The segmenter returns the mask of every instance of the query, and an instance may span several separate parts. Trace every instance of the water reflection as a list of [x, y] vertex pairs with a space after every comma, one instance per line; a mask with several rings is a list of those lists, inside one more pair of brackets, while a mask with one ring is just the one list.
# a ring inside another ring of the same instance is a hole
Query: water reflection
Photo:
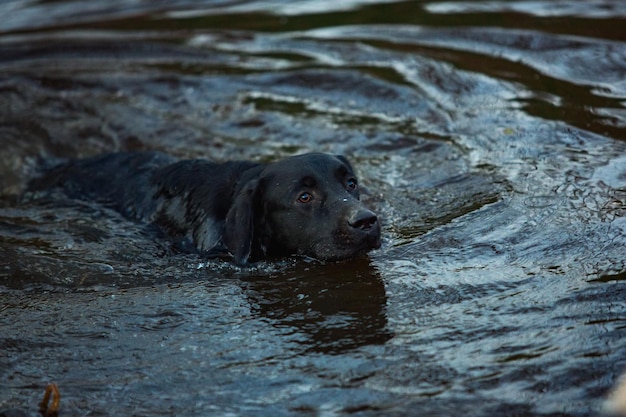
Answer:
[[323, 264], [315, 262], [299, 265], [292, 270], [285, 270], [271, 276], [249, 278], [244, 281], [245, 293], [257, 314], [271, 320], [275, 327], [290, 327], [303, 334], [299, 342], [311, 351], [337, 354], [369, 344], [382, 344], [390, 338], [391, 334], [387, 328], [386, 305], [387, 299], [384, 285], [379, 274], [367, 258], [343, 262]]
[[[626, 364], [625, 256], [626, 232], [624, 5], [618, 0], [595, 1], [337, 2], [327, 9], [300, 7], [328, 2], [175, 0], [170, 2], [17, 0], [0, 9], [0, 132], [0, 312], [0, 324], [9, 356], [0, 359], [0, 408], [23, 407], [32, 399], [27, 389], [62, 375], [70, 415], [297, 415], [455, 415], [592, 415]], [[336, 264], [294, 263], [257, 265], [246, 270], [187, 256], [172, 256], [156, 234], [101, 208], [71, 204], [16, 206], [15, 202], [39, 156], [71, 157], [134, 149], [157, 149], [185, 158], [269, 160], [310, 150], [344, 153], [353, 160], [377, 210], [385, 220], [385, 246], [368, 259]]]

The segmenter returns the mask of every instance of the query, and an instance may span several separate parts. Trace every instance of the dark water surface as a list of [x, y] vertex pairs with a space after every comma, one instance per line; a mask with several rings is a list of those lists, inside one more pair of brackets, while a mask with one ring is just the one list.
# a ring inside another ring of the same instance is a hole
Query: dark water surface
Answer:
[[[62, 416], [339, 416], [452, 416], [601, 415], [602, 400], [626, 365], [626, 6], [623, 1], [489, 1], [485, 2], [259, 1], [8, 0], [0, 3], [0, 388], [0, 409], [20, 408], [34, 415], [45, 384], [55, 381], [62, 392]], [[97, 205], [69, 200], [17, 202], [40, 157], [71, 157], [134, 149], [159, 149], [180, 157], [269, 160], [312, 150], [345, 154], [352, 159], [369, 190], [368, 203], [383, 215], [385, 241], [368, 259], [325, 264], [300, 258], [242, 268], [189, 255], [173, 255], [154, 231]]]

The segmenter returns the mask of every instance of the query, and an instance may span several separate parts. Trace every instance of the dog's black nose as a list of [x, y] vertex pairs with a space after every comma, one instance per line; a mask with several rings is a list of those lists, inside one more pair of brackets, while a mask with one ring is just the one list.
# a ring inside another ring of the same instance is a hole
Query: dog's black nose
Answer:
[[350, 218], [348, 222], [350, 226], [356, 229], [367, 231], [371, 230], [376, 224], [378, 220], [377, 216], [372, 212], [368, 210], [360, 210]]

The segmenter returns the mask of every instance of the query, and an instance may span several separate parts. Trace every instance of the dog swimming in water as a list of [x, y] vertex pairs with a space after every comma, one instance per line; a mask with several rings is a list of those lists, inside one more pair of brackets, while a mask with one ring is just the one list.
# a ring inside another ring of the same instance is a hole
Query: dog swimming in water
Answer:
[[69, 160], [49, 169], [29, 183], [30, 192], [60, 190], [70, 198], [94, 201], [117, 210], [128, 218], [157, 225], [183, 247], [191, 247], [209, 256], [221, 256], [227, 252], [239, 265], [269, 257], [301, 255], [323, 260], [339, 260], [362, 255], [381, 245], [381, 231], [378, 216], [360, 202], [360, 187], [351, 165], [345, 157], [320, 153], [303, 154], [267, 164], [246, 161], [212, 162], [204, 159], [180, 160], [159, 152], [117, 152], [84, 159]]

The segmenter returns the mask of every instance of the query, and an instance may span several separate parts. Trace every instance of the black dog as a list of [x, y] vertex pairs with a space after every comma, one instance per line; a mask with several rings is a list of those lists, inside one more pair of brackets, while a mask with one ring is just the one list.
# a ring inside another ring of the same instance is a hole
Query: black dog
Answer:
[[269, 164], [235, 161], [220, 164], [203, 160], [178, 161], [167, 155], [155, 152], [110, 153], [87, 159], [72, 160], [57, 166], [31, 183], [31, 190], [59, 188], [71, 198], [91, 199], [113, 207], [129, 218], [155, 223], [184, 245], [188, 243], [209, 256], [229, 252], [240, 265], [265, 256], [304, 255], [320, 259], [335, 260], [357, 256], [380, 246], [380, 227], [377, 217], [359, 201], [359, 186], [351, 165], [344, 157], [317, 153], [295, 156]]

